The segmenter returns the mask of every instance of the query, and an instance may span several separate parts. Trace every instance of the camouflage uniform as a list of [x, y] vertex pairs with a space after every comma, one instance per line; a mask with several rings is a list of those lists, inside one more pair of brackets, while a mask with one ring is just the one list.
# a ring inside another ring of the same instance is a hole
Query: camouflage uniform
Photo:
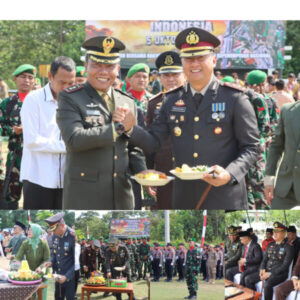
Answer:
[[129, 262], [130, 266], [130, 276], [132, 280], [132, 277], [136, 277], [136, 267], [135, 263], [136, 255], [136, 249], [134, 245], [126, 243], [126, 246], [128, 250], [130, 258]]
[[[143, 274], [143, 278], [145, 279], [148, 268], [149, 269], [150, 251], [150, 245], [141, 243], [139, 246], [138, 251], [139, 260], [138, 265], [138, 277], [139, 279], [142, 278], [142, 272]], [[143, 268], [144, 265], [144, 270]]]
[[11, 173], [9, 187], [7, 196], [6, 201], [11, 202], [16, 202], [20, 200], [22, 188], [22, 184], [19, 180], [20, 172], [20, 167], [22, 155], [23, 141], [23, 134], [17, 135], [15, 134], [13, 128], [15, 126], [20, 126], [21, 124], [20, 112], [22, 104], [21, 100], [19, 99], [18, 94], [14, 94], [14, 95], [7, 98], [2, 101], [0, 105], [0, 135], [9, 137], [7, 161], [6, 162], [6, 169], [7, 171], [10, 167], [13, 159], [14, 151], [16, 156], [13, 169]]
[[269, 113], [267, 104], [263, 96], [257, 93], [252, 90], [249, 90], [246, 92], [253, 107], [256, 115], [260, 137], [260, 142], [259, 146], [258, 157], [254, 165], [250, 167], [250, 168], [246, 177], [246, 181], [248, 197], [248, 201], [249, 209], [259, 209], [268, 208], [269, 206], [264, 196], [264, 183], [263, 181], [265, 173], [266, 157], [266, 137], [271, 134], [271, 126]]
[[133, 96], [131, 92], [131, 90], [125, 92], [130, 96], [133, 97], [137, 107], [140, 107], [143, 112], [144, 116], [146, 116], [148, 106], [148, 102], [153, 96], [152, 94], [147, 91], [146, 90], [141, 101], [140, 101]]
[[276, 127], [278, 123], [279, 118], [279, 114], [280, 110], [278, 105], [275, 99], [271, 97], [271, 96], [267, 94], [263, 94], [265, 100], [267, 104], [270, 120], [271, 129], [266, 135], [266, 154], [268, 151], [268, 149], [275, 131]]
[[191, 296], [196, 296], [198, 288], [198, 283], [197, 278], [199, 271], [201, 259], [200, 258], [200, 249], [195, 246], [193, 250], [188, 249], [186, 257], [186, 269], [185, 267], [186, 280], [188, 289]]

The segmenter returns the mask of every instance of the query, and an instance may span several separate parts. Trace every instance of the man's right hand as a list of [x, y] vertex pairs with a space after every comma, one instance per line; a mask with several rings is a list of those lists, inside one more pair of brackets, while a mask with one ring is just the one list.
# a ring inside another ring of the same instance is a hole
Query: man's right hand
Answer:
[[86, 266], [83, 267], [85, 273], [88, 272], [88, 267]]
[[12, 248], [6, 248], [5, 251], [6, 253], [11, 252]]
[[265, 197], [269, 205], [271, 205], [272, 199], [273, 201], [274, 193], [274, 186], [270, 185], [267, 185], [264, 187], [264, 191]]
[[296, 278], [292, 278], [292, 279], [294, 290], [297, 290], [298, 286], [298, 280]]
[[123, 121], [122, 122], [125, 128], [125, 132], [127, 132], [131, 130], [136, 123], [136, 119], [134, 114], [133, 113], [129, 108], [127, 112], [125, 115], [125, 117]]
[[106, 276], [108, 277], [106, 278], [111, 278], [111, 272], [108, 272]]

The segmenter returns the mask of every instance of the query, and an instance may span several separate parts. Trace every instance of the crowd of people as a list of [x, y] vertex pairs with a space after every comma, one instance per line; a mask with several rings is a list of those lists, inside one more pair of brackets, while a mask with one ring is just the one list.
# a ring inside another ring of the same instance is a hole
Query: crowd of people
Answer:
[[[51, 64], [47, 84], [42, 87], [36, 76], [36, 68], [28, 63], [17, 67], [13, 74], [17, 89], [16, 93], [2, 100], [0, 107], [0, 136], [8, 136], [8, 151], [5, 168], [1, 169], [2, 197], [0, 208], [17, 208], [23, 187], [24, 209], [141, 209], [145, 199], [156, 209], [206, 208], [211, 209], [276, 208], [296, 206], [300, 193], [294, 183], [299, 174], [289, 169], [298, 162], [293, 155], [288, 155], [281, 165], [274, 194], [274, 180], [279, 158], [283, 153], [289, 153], [291, 145], [281, 142], [289, 135], [285, 131], [286, 122], [292, 122], [284, 115], [293, 113], [298, 106], [299, 85], [294, 74], [290, 74], [287, 81], [282, 80], [276, 70], [269, 76], [261, 70], [254, 70], [246, 74], [243, 81], [236, 72], [226, 76], [219, 71], [214, 72], [216, 61], [215, 50], [220, 44], [219, 38], [200, 28], [187, 28], [177, 35], [175, 45], [178, 51], [167, 51], [160, 54], [155, 61], [157, 69], [151, 70], [146, 63], [134, 64], [128, 71], [124, 80], [120, 78], [120, 52], [125, 49], [124, 43], [115, 37], [100, 36], [87, 39], [82, 46], [86, 51], [86, 66], [76, 66], [71, 57], [57, 57]], [[213, 172], [205, 174], [202, 181], [184, 181], [177, 179], [162, 188], [142, 187], [129, 176], [152, 169], [166, 173], [182, 164], [211, 166]], [[291, 154], [298, 150], [297, 145], [291, 149]], [[287, 174], [280, 175], [289, 170], [287, 185]], [[0, 80], [2, 89], [6, 85]]]
[[[300, 237], [297, 236], [297, 231], [295, 225], [286, 226], [279, 222], [274, 222], [273, 228], [267, 228], [265, 232], [266, 234], [265, 238], [261, 243], [252, 228], [248, 228], [246, 231], [242, 231], [242, 227], [230, 226], [228, 229], [228, 236], [225, 245], [225, 278], [231, 281], [239, 284], [252, 290], [258, 290], [263, 293], [265, 300], [272, 300], [274, 292], [277, 300], [285, 300], [292, 291], [300, 289], [298, 278], [300, 275], [300, 258], [299, 254], [300, 246]], [[262, 288], [257, 284], [262, 281]]]
[[[156, 242], [150, 244], [150, 237], [141, 237], [137, 238], [125, 237], [117, 239], [113, 238], [106, 240], [101, 237], [98, 239], [83, 239], [76, 244], [75, 253], [76, 252], [75, 258], [78, 262], [75, 268], [77, 281], [81, 278], [88, 278], [95, 272], [103, 273], [105, 277], [112, 277], [123, 276], [127, 278], [128, 282], [138, 281], [142, 279], [152, 278], [152, 282], [158, 282], [160, 279], [165, 277], [165, 282], [171, 282], [178, 275], [177, 281], [182, 282], [186, 280], [189, 292], [187, 299], [197, 299], [198, 282], [198, 278], [201, 273], [203, 274], [203, 280], [215, 285], [215, 279], [223, 279], [223, 254], [224, 250], [223, 245], [204, 245], [202, 250], [193, 238], [189, 242], [189, 246], [186, 248], [184, 243], [179, 243], [177, 247], [170, 242], [163, 246]], [[124, 267], [123, 271], [118, 273], [114, 269], [114, 267]], [[122, 249], [126, 254], [116, 258]], [[116, 253], [112, 260], [112, 252]]]

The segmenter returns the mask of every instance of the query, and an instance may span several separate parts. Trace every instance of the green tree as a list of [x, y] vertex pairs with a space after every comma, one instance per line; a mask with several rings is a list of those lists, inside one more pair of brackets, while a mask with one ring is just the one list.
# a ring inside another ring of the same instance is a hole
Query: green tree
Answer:
[[1, 34], [0, 45], [0, 75], [8, 84], [11, 89], [16, 87], [15, 86], [12, 76], [13, 71], [21, 64], [28, 63], [37, 67], [41, 64], [50, 64], [56, 57], [61, 55], [72, 57], [76, 64], [82, 64], [80, 57], [82, 54], [80, 49], [81, 45], [85, 39], [85, 21], [73, 21], [69, 20], [67, 21], [0, 21], [0, 30]]

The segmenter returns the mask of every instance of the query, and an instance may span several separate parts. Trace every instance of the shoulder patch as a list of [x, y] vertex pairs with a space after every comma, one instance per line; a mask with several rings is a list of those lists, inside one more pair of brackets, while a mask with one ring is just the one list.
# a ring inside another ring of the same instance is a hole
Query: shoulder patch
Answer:
[[69, 87], [63, 90], [66, 91], [68, 93], [72, 93], [79, 90], [83, 88], [85, 86], [82, 84], [76, 84], [78, 85], [74, 85]]
[[242, 92], [245, 92], [246, 90], [246, 89], [236, 84], [228, 82], [219, 82], [221, 83], [219, 84], [227, 87], [238, 90]]

